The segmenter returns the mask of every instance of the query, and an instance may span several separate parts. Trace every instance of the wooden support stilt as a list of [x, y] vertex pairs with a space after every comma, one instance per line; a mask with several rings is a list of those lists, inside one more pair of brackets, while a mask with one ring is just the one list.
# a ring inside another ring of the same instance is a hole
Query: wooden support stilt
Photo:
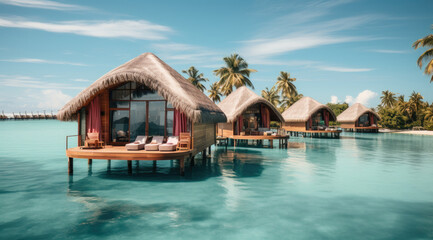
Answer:
[[184, 158], [180, 159], [179, 158], [180, 171], [180, 175], [183, 176], [184, 176]]
[[206, 149], [202, 151], [202, 159], [205, 160], [206, 158]]
[[68, 158], [68, 172], [69, 174], [73, 174], [73, 158]]
[[111, 171], [111, 161], [109, 158], [107, 161], [107, 171]]
[[88, 159], [88, 165], [92, 165], [92, 159]]
[[157, 162], [155, 159], [153, 162], [153, 171], [156, 171], [157, 166]]
[[190, 159], [190, 166], [194, 166], [195, 164], [195, 156], [192, 156]]
[[132, 160], [127, 160], [128, 169], [128, 173], [130, 173], [131, 175], [132, 171]]

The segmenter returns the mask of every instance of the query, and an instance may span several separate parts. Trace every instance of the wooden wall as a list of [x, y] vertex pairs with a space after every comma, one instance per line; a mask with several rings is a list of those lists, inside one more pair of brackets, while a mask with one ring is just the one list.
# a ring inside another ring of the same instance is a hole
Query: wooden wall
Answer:
[[284, 122], [282, 128], [285, 129], [287, 131], [305, 131], [306, 129], [306, 122]]
[[215, 124], [211, 124], [195, 123], [193, 125], [193, 132], [192, 130], [193, 138], [193, 149], [192, 156], [193, 156], [200, 152], [204, 150], [208, 147], [216, 143], [216, 130], [215, 132], [216, 127]]
[[218, 128], [218, 133], [217, 131], [218, 136], [228, 137], [233, 135], [233, 123], [219, 123], [217, 124]]
[[354, 122], [352, 123], [341, 123], [340, 127], [344, 129], [355, 128], [355, 123]]

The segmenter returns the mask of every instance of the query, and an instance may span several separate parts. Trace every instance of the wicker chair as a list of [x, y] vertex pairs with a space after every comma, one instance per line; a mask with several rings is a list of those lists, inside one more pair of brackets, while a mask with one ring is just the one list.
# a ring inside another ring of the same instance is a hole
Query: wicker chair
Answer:
[[104, 142], [101, 140], [99, 140], [99, 132], [95, 132], [91, 133], [89, 132], [86, 137], [85, 144], [84, 148], [103, 148], [104, 146]]
[[177, 146], [177, 150], [187, 150], [191, 149], [191, 137], [189, 132], [181, 132], [179, 138], [179, 140]]

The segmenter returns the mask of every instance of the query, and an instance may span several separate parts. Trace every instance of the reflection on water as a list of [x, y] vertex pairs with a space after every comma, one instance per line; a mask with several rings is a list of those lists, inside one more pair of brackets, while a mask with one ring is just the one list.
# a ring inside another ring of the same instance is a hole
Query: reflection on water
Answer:
[[[75, 172], [73, 177], [67, 177], [67, 162], [64, 151], [64, 136], [75, 134], [77, 124], [52, 121], [14, 122], [0, 123], [0, 130], [5, 138], [0, 138], [0, 239], [144, 239], [351, 239], [433, 239], [433, 190], [431, 186], [433, 179], [433, 137], [427, 137], [391, 134], [370, 134], [346, 133], [339, 139], [290, 138], [288, 149], [252, 148], [243, 147], [213, 148], [209, 158], [204, 160], [198, 154], [194, 167], [187, 164], [185, 177], [179, 176], [179, 167], [177, 161], [158, 161], [155, 169], [151, 161], [133, 162], [133, 170], [129, 175], [126, 161], [112, 161], [108, 166], [107, 161], [95, 160], [89, 168], [86, 159], [74, 161]], [[40, 129], [44, 129], [43, 140]]]

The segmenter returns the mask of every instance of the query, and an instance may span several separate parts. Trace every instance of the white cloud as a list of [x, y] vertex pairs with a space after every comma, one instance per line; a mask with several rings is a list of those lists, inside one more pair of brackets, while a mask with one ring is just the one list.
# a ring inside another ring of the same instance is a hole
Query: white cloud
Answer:
[[368, 106], [371, 100], [372, 100], [378, 96], [378, 94], [370, 90], [365, 90], [358, 94], [356, 98], [354, 98], [351, 96], [346, 96], [345, 102], [349, 104], [358, 103]]
[[166, 34], [174, 31], [169, 27], [152, 23], [144, 20], [122, 20], [100, 21], [72, 21], [49, 23], [51, 22], [39, 22], [20, 19], [0, 18], [0, 27], [20, 28], [41, 30], [49, 32], [66, 33], [95, 37], [108, 38], [129, 38], [145, 40], [158, 40], [166, 38]]
[[57, 61], [53, 60], [49, 60], [30, 58], [20, 58], [18, 59], [8, 59], [0, 60], [1, 61], [6, 62], [25, 63], [36, 63], [55, 64], [68, 65], [79, 66], [86, 66], [85, 64], [72, 62]]
[[370, 50], [373, 52], [382, 53], [397, 54], [402, 54], [407, 53], [409, 52], [401, 50], [397, 50], [381, 49], [377, 49], [375, 50]]
[[73, 79], [73, 81], [78, 82], [90, 82], [90, 80], [78, 78], [77, 79]]
[[50, 109], [57, 110], [64, 106], [72, 97], [63, 93], [63, 92], [57, 89], [45, 89], [47, 90], [42, 90], [40, 95], [34, 96], [32, 97], [38, 102], [37, 107], [37, 108], [44, 109]]
[[339, 72], [366, 72], [374, 70], [375, 69], [369, 68], [351, 68], [337, 67], [323, 66], [319, 66], [318, 69], [326, 71]]
[[44, 82], [28, 76], [24, 76], [4, 75], [0, 75], [0, 85], [6, 86], [9, 87], [28, 88], [45, 89], [78, 89], [82, 91], [83, 87], [76, 87], [69, 84], [56, 83], [50, 82]]
[[54, 10], [88, 10], [89, 8], [81, 6], [69, 4], [66, 4], [53, 1], [45, 0], [0, 0], [0, 3], [8, 5], [31, 8], [36, 8]]
[[331, 103], [333, 104], [337, 104], [339, 101], [337, 96], [331, 96]]
[[[371, 15], [357, 16], [337, 19], [326, 21], [318, 21], [318, 23], [307, 23], [319, 16], [311, 16], [305, 24], [284, 26], [278, 25], [278, 29], [269, 34], [264, 34], [268, 37], [254, 38], [256, 39], [242, 42], [246, 45], [242, 49], [241, 53], [247, 56], [254, 56], [267, 57], [282, 54], [293, 51], [318, 47], [321, 46], [342, 43], [372, 40], [372, 37], [354, 36], [345, 36], [340, 33], [346, 30], [350, 30], [361, 25], [375, 20], [378, 17]], [[287, 34], [282, 33], [282, 29], [291, 33]], [[276, 27], [269, 26], [271, 29]]]

